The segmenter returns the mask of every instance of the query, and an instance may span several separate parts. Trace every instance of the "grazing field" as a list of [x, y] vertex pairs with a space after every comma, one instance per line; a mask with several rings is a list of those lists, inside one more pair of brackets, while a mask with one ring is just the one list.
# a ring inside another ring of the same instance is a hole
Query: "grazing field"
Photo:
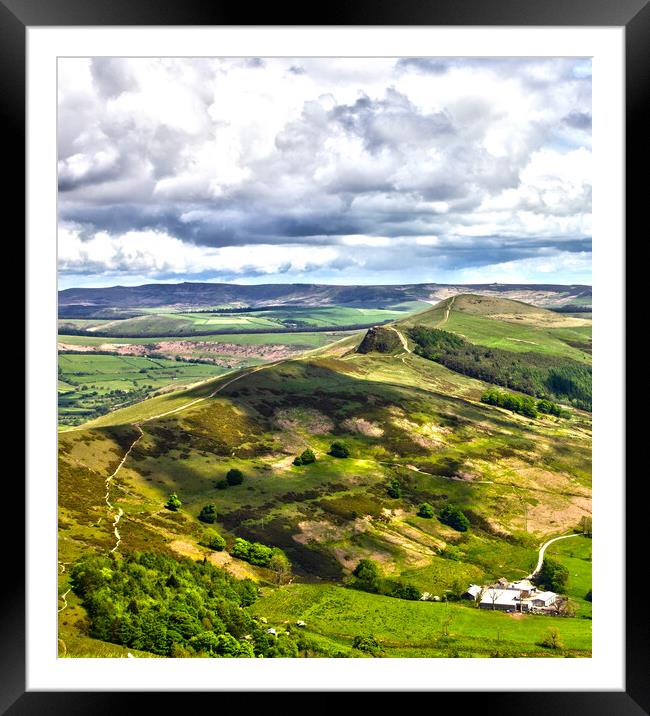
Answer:
[[[311, 635], [325, 639], [332, 649], [338, 648], [342, 655], [351, 655], [354, 636], [372, 636], [379, 642], [385, 656], [404, 657], [502, 657], [517, 656], [540, 657], [573, 655], [589, 657], [591, 646], [590, 622], [582, 619], [565, 619], [531, 615], [512, 615], [476, 609], [472, 606], [450, 603], [413, 602], [332, 586], [296, 584], [269, 591], [252, 607], [255, 613], [266, 618], [269, 624], [281, 629], [287, 620], [292, 624], [301, 619], [306, 625], [305, 630]], [[559, 629], [565, 648], [558, 653], [540, 645], [550, 622]]]
[[[582, 537], [554, 544], [572, 576], [566, 591], [579, 608], [575, 618], [492, 613], [453, 601], [468, 585], [525, 577], [535, 565], [542, 541], [575, 528], [583, 517], [591, 514], [591, 414], [569, 407], [559, 416], [526, 417], [480, 401], [488, 385], [410, 352], [401, 339], [402, 321], [390, 329], [398, 340], [389, 344], [367, 342], [368, 353], [357, 352], [363, 332], [301, 355], [229, 371], [187, 389], [167, 393], [107, 413], [76, 429], [59, 435], [60, 561], [69, 565], [89, 550], [100, 554], [144, 551], [208, 561], [240, 578], [250, 578], [263, 588], [262, 598], [249, 609], [278, 628], [304, 619], [312, 656], [364, 656], [353, 644], [355, 637], [373, 637], [385, 656], [588, 656], [590, 652], [590, 564]], [[418, 596], [425, 592], [440, 598], [441, 603], [359, 591], [353, 573], [362, 560], [371, 560], [384, 582]], [[237, 549], [241, 539], [280, 551], [288, 561], [291, 576], [251, 562]], [[109, 383], [124, 379], [105, 356], [63, 355], [68, 372], [60, 377], [68, 385], [82, 358], [99, 358], [94, 375], [104, 375]], [[542, 646], [544, 631], [557, 625], [565, 645], [558, 650]], [[466, 529], [455, 528], [442, 518], [449, 507], [463, 513]], [[222, 549], [207, 548], [211, 529], [222, 537]], [[66, 571], [59, 576], [62, 593], [71, 586]], [[88, 644], [71, 640], [82, 653], [89, 653]], [[227, 477], [234, 469], [242, 478], [231, 483]], [[119, 542], [113, 529], [119, 513]], [[338, 442], [346, 448], [341, 454], [332, 449]], [[201, 520], [210, 506], [210, 524]], [[169, 509], [170, 494], [180, 503]], [[84, 604], [69, 602], [83, 612]], [[309, 453], [314, 459], [295, 459]]]
[[569, 573], [566, 589], [566, 593], [578, 607], [578, 615], [591, 616], [592, 610], [591, 600], [585, 598], [591, 593], [592, 585], [592, 538], [585, 536], [557, 541], [548, 547], [546, 554], [560, 562], [568, 569]]
[[358, 308], [342, 306], [314, 307], [310, 308], [291, 307], [266, 310], [236, 312], [232, 310], [225, 312], [211, 312], [203, 310], [195, 312], [168, 312], [150, 309], [146, 314], [137, 317], [115, 320], [59, 319], [59, 332], [64, 335], [71, 332], [83, 331], [91, 335], [107, 337], [133, 337], [182, 336], [218, 334], [233, 334], [251, 332], [287, 332], [298, 329], [302, 331], [343, 327], [368, 326], [397, 319], [426, 305], [418, 302], [409, 302], [392, 309]]
[[156, 390], [166, 386], [179, 387], [221, 374], [226, 370], [219, 366], [134, 356], [67, 354], [60, 354], [58, 359], [59, 369], [59, 422], [63, 425], [73, 425], [90, 419], [131, 402], [140, 401], [154, 394]]

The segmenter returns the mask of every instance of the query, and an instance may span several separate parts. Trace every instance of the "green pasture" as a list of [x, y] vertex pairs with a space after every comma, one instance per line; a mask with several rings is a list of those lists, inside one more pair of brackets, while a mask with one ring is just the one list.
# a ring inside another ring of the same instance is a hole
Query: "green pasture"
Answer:
[[[568, 619], [534, 615], [513, 616], [496, 611], [481, 610], [467, 604], [406, 601], [329, 585], [295, 584], [278, 589], [265, 589], [263, 598], [250, 608], [256, 615], [265, 617], [270, 625], [280, 629], [299, 620], [305, 621], [307, 633], [329, 639], [348, 654], [355, 636], [373, 636], [382, 646], [386, 656], [458, 656], [462, 657], [519, 656], [542, 657], [567, 655], [590, 656], [591, 642], [591, 622], [580, 618]], [[556, 652], [539, 645], [545, 633], [550, 626], [558, 627], [565, 649]]]

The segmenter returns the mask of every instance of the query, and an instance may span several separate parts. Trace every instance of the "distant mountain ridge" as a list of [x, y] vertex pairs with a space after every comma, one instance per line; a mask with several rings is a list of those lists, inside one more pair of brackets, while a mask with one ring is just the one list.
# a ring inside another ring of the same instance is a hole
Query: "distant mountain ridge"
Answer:
[[116, 286], [103, 288], [72, 288], [59, 291], [58, 298], [59, 309], [81, 315], [90, 311], [108, 308], [121, 310], [179, 306], [198, 308], [208, 306], [239, 306], [252, 307], [270, 305], [292, 305], [315, 306], [338, 305], [362, 307], [381, 307], [407, 301], [439, 301], [461, 293], [471, 293], [504, 297], [548, 308], [571, 305], [590, 306], [592, 287], [585, 285], [530, 284], [444, 284], [428, 283], [420, 284], [359, 286], [314, 284], [271, 284], [249, 285], [218, 283], [180, 283], [176, 284], [148, 284], [131, 287]]

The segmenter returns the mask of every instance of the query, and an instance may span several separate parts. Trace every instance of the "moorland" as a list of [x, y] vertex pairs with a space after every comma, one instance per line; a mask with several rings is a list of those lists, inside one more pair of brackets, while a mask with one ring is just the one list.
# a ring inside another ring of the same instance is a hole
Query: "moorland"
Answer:
[[[591, 514], [591, 326], [587, 287], [451, 287], [432, 289], [395, 287], [379, 296], [379, 287], [300, 288], [242, 292], [257, 287], [199, 288], [194, 295], [186, 283], [163, 300], [155, 290], [118, 294], [106, 289], [69, 291], [60, 296], [59, 571], [59, 655], [74, 657], [96, 656], [381, 657], [585, 657], [591, 654], [591, 537], [580, 527]], [[563, 616], [486, 611], [461, 598], [468, 585], [524, 578], [532, 572], [542, 542], [564, 533], [576, 536], [550, 546], [546, 558], [565, 569], [561, 589], [572, 608]]]

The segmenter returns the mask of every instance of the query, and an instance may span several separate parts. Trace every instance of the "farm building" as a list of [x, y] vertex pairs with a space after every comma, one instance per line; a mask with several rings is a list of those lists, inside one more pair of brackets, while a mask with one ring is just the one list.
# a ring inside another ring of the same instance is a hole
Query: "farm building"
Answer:
[[479, 585], [471, 584], [463, 596], [468, 599], [480, 600], [479, 605], [480, 609], [489, 609], [512, 612], [544, 611], [552, 607], [558, 599], [558, 595], [550, 591], [539, 591], [536, 586], [527, 580], [522, 580], [518, 582], [508, 582], [501, 578], [496, 584], [484, 587]]

